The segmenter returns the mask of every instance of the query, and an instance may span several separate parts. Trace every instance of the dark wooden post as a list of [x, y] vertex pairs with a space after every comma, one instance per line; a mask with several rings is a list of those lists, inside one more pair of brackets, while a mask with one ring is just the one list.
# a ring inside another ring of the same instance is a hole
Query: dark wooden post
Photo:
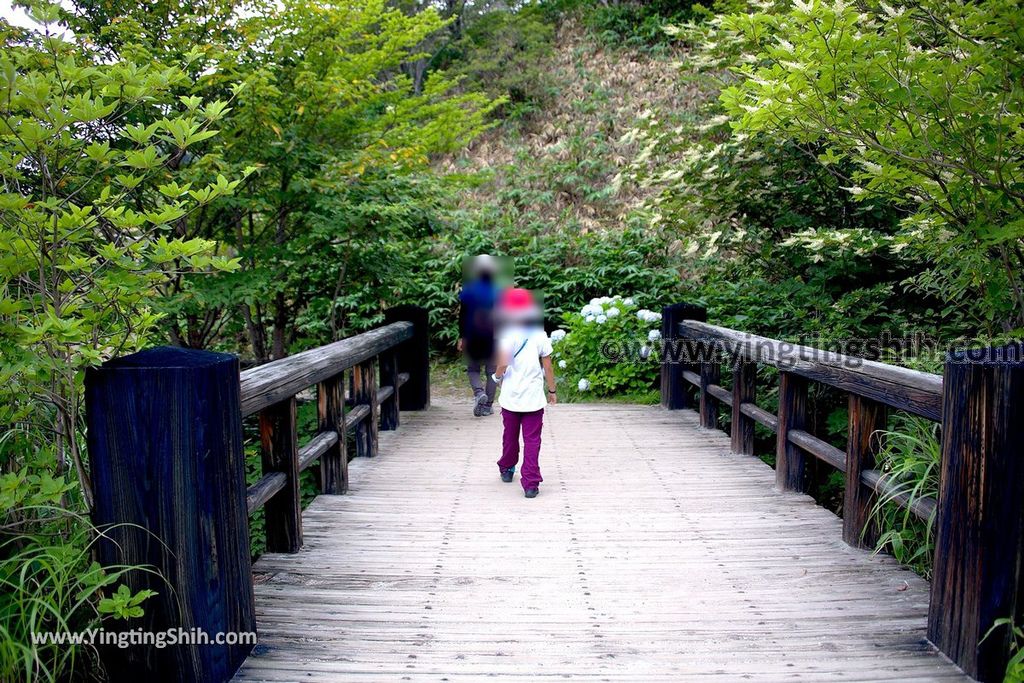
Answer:
[[797, 446], [789, 441], [789, 432], [794, 429], [803, 430], [806, 425], [808, 383], [806, 379], [783, 370], [780, 375], [778, 426], [776, 452], [776, 485], [780, 490], [803, 492], [805, 488], [804, 476], [806, 459], [803, 451]]
[[680, 336], [679, 323], [686, 320], [706, 321], [706, 310], [702, 307], [685, 303], [679, 303], [663, 307], [661, 324], [662, 346], [660, 383], [662, 407], [672, 410], [694, 407], [690, 385], [682, 376], [683, 370], [695, 368], [695, 364], [687, 362], [686, 354], [695, 347]]
[[397, 360], [394, 349], [380, 353], [379, 357], [380, 386], [384, 387], [388, 386], [392, 388], [392, 395], [380, 403], [380, 430], [394, 430], [398, 428], [400, 419], [399, 408], [399, 394]]
[[1005, 625], [982, 640], [997, 619], [1012, 618], [1019, 626], [1023, 610], [1021, 596], [1022, 534], [1024, 530], [1024, 371], [1024, 345], [1018, 343], [1003, 347], [958, 352], [948, 355], [944, 375], [942, 423], [942, 463], [935, 533], [935, 555], [928, 628], [929, 639], [968, 674], [982, 681], [1001, 681], [1009, 653], [1010, 633]]
[[[231, 355], [166, 347], [135, 353], [87, 371], [85, 383], [89, 454], [95, 495], [93, 521], [107, 532], [98, 543], [99, 560], [106, 565], [150, 565], [159, 573], [131, 571], [125, 579], [133, 591], [149, 588], [157, 593], [143, 604], [145, 615], [123, 625], [149, 632], [199, 628], [208, 633], [255, 632], [243, 455], [238, 360]], [[103, 651], [107, 671], [112, 681], [137, 681], [141, 674], [160, 681], [227, 681], [252, 649], [252, 645], [205, 645], [158, 648], [141, 645]]]
[[413, 305], [400, 305], [385, 312], [386, 322], [409, 321], [414, 325], [413, 337], [394, 348], [398, 372], [410, 375], [408, 381], [404, 384], [400, 393], [399, 404], [400, 410], [422, 410], [428, 408], [430, 403], [429, 315], [427, 309]]
[[848, 403], [848, 433], [843, 514], [843, 537], [845, 542], [853, 546], [873, 548], [877, 544], [878, 532], [871, 520], [871, 512], [875, 499], [874, 492], [861, 482], [861, 474], [866, 470], [874, 469], [878, 450], [881, 444], [881, 431], [887, 428], [887, 407], [879, 402], [850, 393]]
[[320, 467], [321, 491], [326, 494], [344, 494], [348, 489], [347, 431], [345, 426], [344, 409], [344, 373], [339, 373], [333, 377], [320, 383], [317, 390], [319, 431], [332, 431], [338, 434], [338, 442], [321, 456]]
[[[699, 400], [700, 425], [707, 429], [717, 429], [718, 421], [720, 402], [706, 388], [712, 384], [720, 384], [720, 367], [717, 361], [712, 360], [701, 363], [700, 368], [701, 389]], [[710, 347], [707, 352], [711, 352]]]
[[733, 370], [731, 433], [731, 449], [733, 453], [750, 455], [754, 454], [755, 421], [741, 411], [742, 403], [754, 403], [756, 392], [757, 366], [754, 362], [739, 360]]
[[264, 506], [267, 551], [288, 553], [297, 552], [302, 544], [300, 479], [296, 422], [296, 400], [294, 395], [259, 412], [259, 424], [261, 440], [262, 470], [264, 475], [273, 472], [283, 472], [287, 478], [283, 488], [266, 502]]
[[356, 445], [356, 455], [360, 457], [373, 457], [377, 454], [378, 436], [379, 410], [377, 404], [377, 386], [376, 359], [370, 359], [356, 365], [352, 370], [353, 380], [353, 401], [355, 405], [367, 405], [371, 413], [357, 424], [355, 433]]

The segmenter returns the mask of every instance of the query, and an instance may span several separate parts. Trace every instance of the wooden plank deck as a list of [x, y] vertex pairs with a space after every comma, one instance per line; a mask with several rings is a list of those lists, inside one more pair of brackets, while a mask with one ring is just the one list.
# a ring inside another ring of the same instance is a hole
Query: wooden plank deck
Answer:
[[526, 500], [518, 483], [502, 484], [495, 466], [501, 418], [473, 418], [465, 402], [441, 401], [424, 413], [403, 413], [400, 432], [382, 433], [380, 457], [352, 462], [350, 494], [318, 497], [304, 514], [305, 547], [296, 555], [266, 554], [255, 566], [260, 644], [235, 678], [239, 681], [445, 681], [578, 679], [600, 681], [903, 681], [970, 680], [925, 641], [927, 583], [888, 559], [850, 548], [841, 541], [841, 521], [806, 496], [776, 492], [772, 470], [756, 458], [730, 455], [727, 435], [699, 429], [695, 413], [625, 405], [560, 405], [548, 411], [541, 461], [545, 481], [538, 499]]

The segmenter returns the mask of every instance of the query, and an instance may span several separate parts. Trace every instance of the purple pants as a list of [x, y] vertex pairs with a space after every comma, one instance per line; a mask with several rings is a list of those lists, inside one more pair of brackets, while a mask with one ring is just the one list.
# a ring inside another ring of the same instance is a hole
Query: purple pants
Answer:
[[519, 438], [521, 429], [523, 440], [523, 462], [521, 470], [521, 483], [524, 489], [537, 488], [542, 481], [538, 460], [540, 451], [544, 409], [531, 412], [519, 412], [502, 409], [502, 417], [504, 426], [502, 456], [497, 465], [502, 470], [515, 467], [519, 459]]

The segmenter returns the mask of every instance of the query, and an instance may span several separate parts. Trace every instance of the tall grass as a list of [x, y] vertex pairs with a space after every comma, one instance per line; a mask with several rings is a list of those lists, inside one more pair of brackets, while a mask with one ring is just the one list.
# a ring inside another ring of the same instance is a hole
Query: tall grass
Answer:
[[876, 552], [888, 551], [901, 563], [927, 578], [931, 576], [934, 541], [932, 535], [934, 515], [924, 522], [911, 512], [910, 505], [903, 507], [894, 501], [905, 496], [911, 503], [924, 498], [937, 498], [941, 457], [941, 444], [938, 425], [923, 418], [897, 414], [893, 419], [892, 429], [874, 435], [882, 441], [877, 464], [887, 482], [892, 485], [891, 492], [878, 496], [872, 511], [872, 521], [880, 531]]
[[[33, 634], [66, 632], [77, 633], [100, 626], [107, 588], [119, 583], [126, 573], [137, 568], [126, 566], [102, 567], [92, 559], [93, 546], [102, 535], [85, 517], [61, 508], [46, 506], [28, 506], [7, 510], [7, 521], [0, 537], [0, 681], [37, 681], [46, 682], [99, 680], [102, 671], [96, 649], [88, 644], [71, 645], [33, 642]], [[20, 520], [13, 530], [10, 524], [11, 518]]]

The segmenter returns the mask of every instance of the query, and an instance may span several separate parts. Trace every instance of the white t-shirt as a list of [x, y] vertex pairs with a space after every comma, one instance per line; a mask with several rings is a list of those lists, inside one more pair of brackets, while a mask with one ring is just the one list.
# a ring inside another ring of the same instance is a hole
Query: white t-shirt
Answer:
[[501, 360], [508, 360], [509, 364], [502, 377], [499, 403], [502, 408], [517, 412], [532, 412], [543, 409], [547, 404], [544, 374], [540, 359], [552, 355], [552, 345], [543, 328], [512, 327], [502, 333], [497, 341]]

